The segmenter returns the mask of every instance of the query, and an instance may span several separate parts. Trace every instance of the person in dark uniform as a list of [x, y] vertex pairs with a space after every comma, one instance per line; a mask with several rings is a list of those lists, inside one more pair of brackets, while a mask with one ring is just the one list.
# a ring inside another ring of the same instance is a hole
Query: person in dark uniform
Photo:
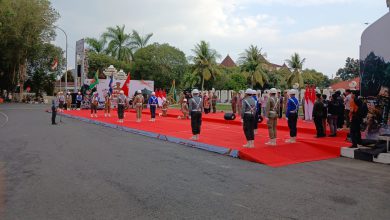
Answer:
[[299, 106], [299, 102], [295, 95], [297, 92], [296, 90], [292, 89], [287, 93], [291, 96], [290, 97], [287, 101], [286, 118], [288, 121], [288, 126], [290, 130], [290, 139], [289, 139], [284, 142], [289, 143], [296, 143], [297, 129], [297, 125]]
[[324, 132], [323, 124], [322, 122], [323, 118], [324, 104], [323, 105], [321, 94], [316, 94], [316, 100], [314, 104], [313, 109], [312, 117], [313, 117], [317, 132], [317, 138], [325, 137], [326, 136]]
[[55, 100], [52, 100], [52, 104], [51, 108], [52, 112], [52, 120], [51, 118], [52, 122], [52, 125], [56, 125], [57, 124], [56, 122], [57, 108], [57, 104]]
[[337, 98], [337, 94], [333, 94], [330, 102], [328, 102], [328, 122], [330, 129], [330, 133], [329, 137], [336, 137], [337, 135], [337, 126], [338, 118], [340, 107], [340, 103]]
[[255, 123], [258, 124], [255, 120], [255, 116], [257, 111], [256, 106], [256, 102], [254, 98], [253, 97], [253, 93], [254, 95], [255, 91], [251, 89], [247, 89], [245, 92], [245, 97], [242, 101], [241, 120], [243, 123], [243, 128], [244, 132], [247, 142], [247, 144], [243, 145], [243, 147], [252, 148], [254, 148], [254, 135]]
[[259, 104], [256, 90], [252, 90], [252, 97], [255, 101], [256, 105], [256, 109], [254, 123], [254, 134], [257, 134], [258, 130], [258, 123], [260, 115], [261, 111], [260, 113], [260, 108]]
[[362, 110], [362, 102], [358, 97], [360, 92], [356, 90], [352, 92], [350, 103], [350, 112], [349, 116], [351, 120], [350, 123], [350, 136], [352, 143], [351, 149], [352, 148], [357, 148], [359, 143], [359, 145], [360, 145], [362, 141], [361, 136], [360, 125], [362, 124], [363, 120], [363, 119], [360, 113]]
[[195, 89], [192, 92], [192, 97], [189, 102], [189, 110], [191, 118], [191, 125], [193, 136], [190, 138], [193, 140], [199, 140], [199, 136], [201, 129], [202, 116], [203, 108], [203, 102], [201, 97], [199, 97], [199, 90]]
[[326, 134], [327, 123], [328, 109], [328, 104], [327, 95], [323, 94], [322, 97], [322, 101], [324, 106], [323, 109], [323, 117], [322, 122], [325, 136]]

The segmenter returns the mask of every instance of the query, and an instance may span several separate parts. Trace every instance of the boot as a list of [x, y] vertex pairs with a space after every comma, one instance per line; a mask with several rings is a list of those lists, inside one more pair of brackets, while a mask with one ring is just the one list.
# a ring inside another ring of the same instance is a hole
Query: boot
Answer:
[[199, 140], [199, 134], [196, 135], [196, 140]]
[[247, 141], [247, 144], [243, 145], [242, 147], [246, 148], [250, 148], [250, 141]]
[[107, 114], [105, 112], [104, 117], [107, 117]]
[[196, 134], [195, 136], [194, 134], [191, 138], [191, 140], [197, 140]]
[[274, 147], [277, 143], [276, 144], [276, 139], [274, 139], [272, 140], [272, 144]]
[[97, 118], [97, 114], [95, 114], [95, 118]]
[[274, 139], [270, 139], [269, 141], [264, 144], [268, 145], [272, 145], [273, 142], [271, 141]]
[[254, 144], [254, 140], [251, 140], [250, 143], [250, 148], [255, 148]]
[[93, 116], [93, 114], [91, 114], [91, 119]]
[[292, 137], [291, 139], [291, 143], [296, 143], [296, 137]]

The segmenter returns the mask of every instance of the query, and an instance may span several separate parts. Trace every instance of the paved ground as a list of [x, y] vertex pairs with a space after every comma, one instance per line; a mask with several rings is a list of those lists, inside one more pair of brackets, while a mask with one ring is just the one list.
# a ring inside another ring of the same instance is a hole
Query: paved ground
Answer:
[[390, 166], [359, 161], [344, 158], [294, 165], [276, 169], [179, 145], [164, 142], [70, 119], [63, 118], [64, 123], [56, 126], [50, 125], [50, 114], [44, 112], [45, 106], [16, 104], [12, 105], [2, 104], [0, 108], [0, 214], [0, 219], [181, 219], [390, 219]]

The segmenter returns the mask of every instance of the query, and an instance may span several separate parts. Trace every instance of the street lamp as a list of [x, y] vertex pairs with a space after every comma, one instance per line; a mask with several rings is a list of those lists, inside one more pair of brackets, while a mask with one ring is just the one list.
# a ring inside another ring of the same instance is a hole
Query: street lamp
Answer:
[[61, 28], [59, 26], [53, 25], [56, 29], [57, 28], [63, 32], [65, 36], [66, 40], [66, 48], [65, 52], [66, 54], [66, 58], [65, 62], [66, 64], [65, 79], [65, 92], [67, 92], [67, 70], [68, 72], [67, 64], [68, 54], [67, 56], [68, 46], [68, 38], [66, 32]]

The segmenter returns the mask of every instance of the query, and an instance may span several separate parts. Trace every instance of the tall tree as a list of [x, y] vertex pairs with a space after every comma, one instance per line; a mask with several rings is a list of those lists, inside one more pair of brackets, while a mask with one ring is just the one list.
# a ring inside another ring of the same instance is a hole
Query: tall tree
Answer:
[[116, 27], [108, 27], [106, 32], [102, 35], [105, 39], [109, 40], [108, 47], [107, 49], [112, 56], [121, 61], [125, 61], [129, 62], [131, 58], [132, 54], [131, 39], [131, 35], [125, 33], [125, 25], [121, 26], [121, 27], [117, 25]]
[[194, 68], [195, 68], [193, 72], [194, 75], [198, 75], [201, 77], [202, 81], [201, 88], [203, 92], [204, 89], [204, 82], [210, 80], [211, 78], [215, 79], [218, 74], [220, 73], [217, 67], [216, 59], [221, 57], [217, 52], [215, 49], [210, 48], [210, 44], [204, 41], [199, 42], [201, 43], [195, 45], [195, 48], [191, 51], [196, 55], [192, 57], [191, 58], [194, 64]]
[[349, 80], [358, 77], [360, 73], [360, 63], [359, 59], [355, 59], [348, 57], [346, 60], [345, 66], [337, 71], [336, 76], [340, 77], [343, 80]]
[[134, 29], [131, 35], [131, 44], [135, 50], [143, 48], [147, 46], [151, 37], [153, 36], [153, 33], [146, 34], [145, 36], [142, 36], [135, 30]]
[[298, 53], [294, 53], [291, 57], [291, 58], [286, 60], [288, 67], [292, 69], [294, 71], [288, 76], [287, 81], [287, 83], [290, 88], [296, 83], [298, 83], [300, 88], [302, 88], [304, 85], [303, 79], [301, 73], [303, 65], [306, 60], [306, 58], [301, 59], [300, 55]]
[[23, 93], [23, 85], [27, 75], [27, 64], [29, 59], [35, 52], [34, 48], [38, 45], [54, 39], [55, 34], [53, 25], [60, 15], [52, 7], [49, 0], [20, 0], [16, 1], [12, 0], [0, 0], [0, 66], [1, 80], [0, 86], [5, 89], [14, 91], [15, 87], [20, 83], [20, 92]]
[[256, 83], [259, 83], [262, 88], [264, 85], [268, 80], [268, 78], [266, 74], [266, 70], [265, 70], [268, 64], [267, 60], [265, 58], [266, 54], [262, 53], [262, 49], [257, 47], [258, 46], [250, 45], [251, 46], [247, 49], [246, 49], [244, 53], [242, 53], [239, 59], [239, 61], [242, 73], [246, 76], [249, 77], [251, 84], [251, 88], [253, 88]]
[[93, 38], [86, 38], [85, 40], [86, 42], [89, 46], [90, 52], [93, 52], [99, 54], [104, 53], [108, 53], [107, 48], [105, 48], [107, 41], [104, 37], [99, 38], [101, 39]]

